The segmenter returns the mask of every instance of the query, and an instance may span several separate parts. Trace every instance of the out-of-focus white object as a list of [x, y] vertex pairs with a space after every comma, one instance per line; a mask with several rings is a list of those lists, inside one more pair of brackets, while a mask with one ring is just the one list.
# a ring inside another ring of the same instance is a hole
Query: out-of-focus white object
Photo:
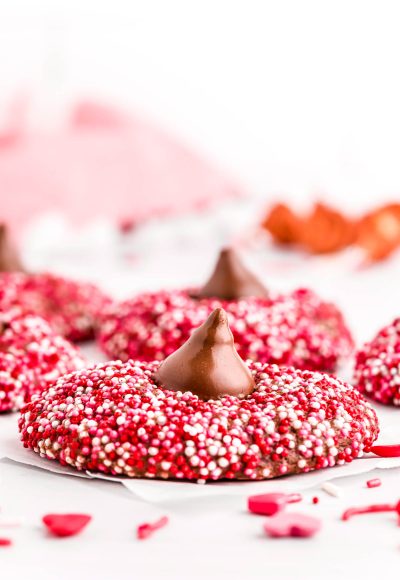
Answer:
[[342, 491], [339, 486], [336, 485], [330, 482], [326, 481], [321, 485], [321, 489], [325, 491], [328, 494], [334, 497], [341, 497], [342, 495]]

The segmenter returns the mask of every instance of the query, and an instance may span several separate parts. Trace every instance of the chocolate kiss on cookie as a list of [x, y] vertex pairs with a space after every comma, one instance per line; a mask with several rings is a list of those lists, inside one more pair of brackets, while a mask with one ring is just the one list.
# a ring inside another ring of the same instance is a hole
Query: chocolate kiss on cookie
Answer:
[[213, 273], [207, 283], [195, 294], [193, 294], [193, 298], [209, 298], [213, 297], [225, 300], [233, 300], [250, 296], [267, 298], [269, 294], [267, 290], [254, 274], [249, 271], [242, 262], [237, 253], [232, 249], [228, 248], [221, 251]]
[[221, 308], [214, 310], [205, 322], [193, 332], [190, 338], [176, 351], [168, 357], [161, 364], [155, 376], [156, 381], [163, 387], [175, 391], [189, 391], [204, 400], [213, 399], [229, 395], [242, 398], [252, 393], [255, 386], [253, 376], [235, 349], [233, 336], [228, 324], [227, 313]]
[[25, 271], [20, 260], [16, 249], [12, 243], [10, 239], [7, 226], [4, 224], [0, 224], [0, 272], [6, 272]]

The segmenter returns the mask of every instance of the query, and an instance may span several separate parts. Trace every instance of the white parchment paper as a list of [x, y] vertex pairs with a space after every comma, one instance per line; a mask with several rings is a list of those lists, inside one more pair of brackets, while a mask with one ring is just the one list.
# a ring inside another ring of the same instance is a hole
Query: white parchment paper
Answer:
[[[156, 503], [214, 496], [237, 496], [261, 493], [272, 491], [294, 492], [308, 489], [318, 486], [322, 483], [334, 479], [368, 473], [375, 469], [387, 469], [400, 467], [400, 458], [382, 458], [369, 455], [345, 465], [321, 470], [310, 473], [256, 482], [238, 482], [232, 481], [201, 484], [185, 482], [143, 479], [133, 479], [109, 476], [62, 466], [56, 461], [46, 459], [23, 447], [16, 432], [16, 419], [14, 415], [14, 420], [10, 419], [6, 434], [1, 438], [0, 449], [0, 458], [11, 460], [30, 467], [39, 468], [55, 474], [79, 477], [89, 479], [99, 479], [121, 484], [138, 497], [145, 501]], [[379, 443], [395, 443], [400, 441], [400, 425], [385, 426], [379, 439]]]

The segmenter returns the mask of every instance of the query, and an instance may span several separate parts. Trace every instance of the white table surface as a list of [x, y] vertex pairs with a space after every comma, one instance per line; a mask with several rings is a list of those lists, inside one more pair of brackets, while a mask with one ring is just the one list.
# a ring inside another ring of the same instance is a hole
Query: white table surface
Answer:
[[[237, 496], [222, 496], [151, 503], [144, 501], [119, 484], [55, 474], [2, 459], [0, 463], [0, 522], [20, 522], [16, 528], [0, 528], [0, 537], [12, 537], [13, 547], [0, 548], [0, 580], [28, 579], [53, 580], [73, 579], [156, 578], [178, 579], [199, 578], [265, 578], [309, 579], [399, 577], [400, 528], [393, 514], [379, 514], [358, 517], [346, 523], [340, 521], [340, 515], [348, 506], [400, 500], [400, 467], [336, 480], [343, 492], [340, 498], [331, 497], [318, 487], [303, 492], [303, 501], [290, 509], [319, 516], [323, 522], [322, 531], [313, 539], [272, 540], [262, 534], [263, 518], [246, 513], [246, 492]], [[281, 287], [309, 284], [325, 295], [338, 301], [345, 311], [358, 342], [371, 337], [373, 332], [398, 313], [398, 290], [393, 282], [398, 278], [399, 269], [395, 261], [367, 270], [356, 268], [357, 258], [352, 254], [321, 260], [257, 250], [252, 255], [253, 262], [260, 264], [270, 286]], [[198, 282], [213, 262], [210, 245], [188, 244], [184, 236], [172, 244], [157, 231], [154, 248], [149, 250], [142, 238], [147, 255], [129, 267], [111, 251], [96, 262], [96, 235], [105, 236], [105, 230], [75, 240], [75, 250], [69, 255], [63, 253], [63, 239], [55, 240], [51, 254], [26, 252], [37, 267], [57, 266], [59, 270], [96, 279], [120, 297], [140, 288]], [[41, 517], [48, 512], [84, 512], [92, 515], [94, 519], [81, 535], [66, 539], [48, 538], [41, 523]], [[167, 514], [171, 522], [147, 541], [138, 541], [135, 536], [136, 525], [154, 520]], [[14, 432], [17, 415], [0, 416], [0, 442]], [[400, 410], [378, 408], [385, 426], [400, 420]], [[365, 481], [373, 477], [380, 477], [383, 483], [380, 488], [366, 489]], [[137, 250], [140, 239], [124, 242]], [[313, 505], [311, 501], [314, 494], [320, 498], [319, 505]], [[119, 245], [116, 253], [126, 253], [126, 246]], [[97, 358], [98, 354], [89, 347], [90, 357]], [[176, 251], [184, 243], [184, 252]], [[224, 241], [224, 232], [218, 239]]]

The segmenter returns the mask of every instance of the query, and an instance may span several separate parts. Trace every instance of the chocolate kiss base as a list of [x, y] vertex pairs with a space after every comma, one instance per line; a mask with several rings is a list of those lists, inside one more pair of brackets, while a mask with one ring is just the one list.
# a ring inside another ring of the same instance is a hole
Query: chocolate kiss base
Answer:
[[166, 359], [160, 366], [155, 375], [155, 380], [160, 386], [173, 391], [191, 392], [203, 400], [214, 399], [228, 395], [242, 398], [247, 396], [253, 392], [255, 385], [251, 372], [239, 356], [234, 346], [234, 340], [228, 324], [227, 313], [221, 308], [217, 308], [208, 318], [203, 325], [196, 329], [186, 343]]
[[208, 281], [198, 292], [193, 294], [192, 297], [197, 299], [214, 297], [225, 300], [233, 300], [250, 296], [268, 298], [268, 291], [258, 279], [255, 275], [250, 272], [241, 261], [237, 253], [232, 249], [227, 248], [221, 251], [213, 273]]
[[5, 224], [0, 224], [0, 272], [6, 272], [25, 271], [20, 260], [17, 252], [10, 239], [9, 235], [8, 230]]

